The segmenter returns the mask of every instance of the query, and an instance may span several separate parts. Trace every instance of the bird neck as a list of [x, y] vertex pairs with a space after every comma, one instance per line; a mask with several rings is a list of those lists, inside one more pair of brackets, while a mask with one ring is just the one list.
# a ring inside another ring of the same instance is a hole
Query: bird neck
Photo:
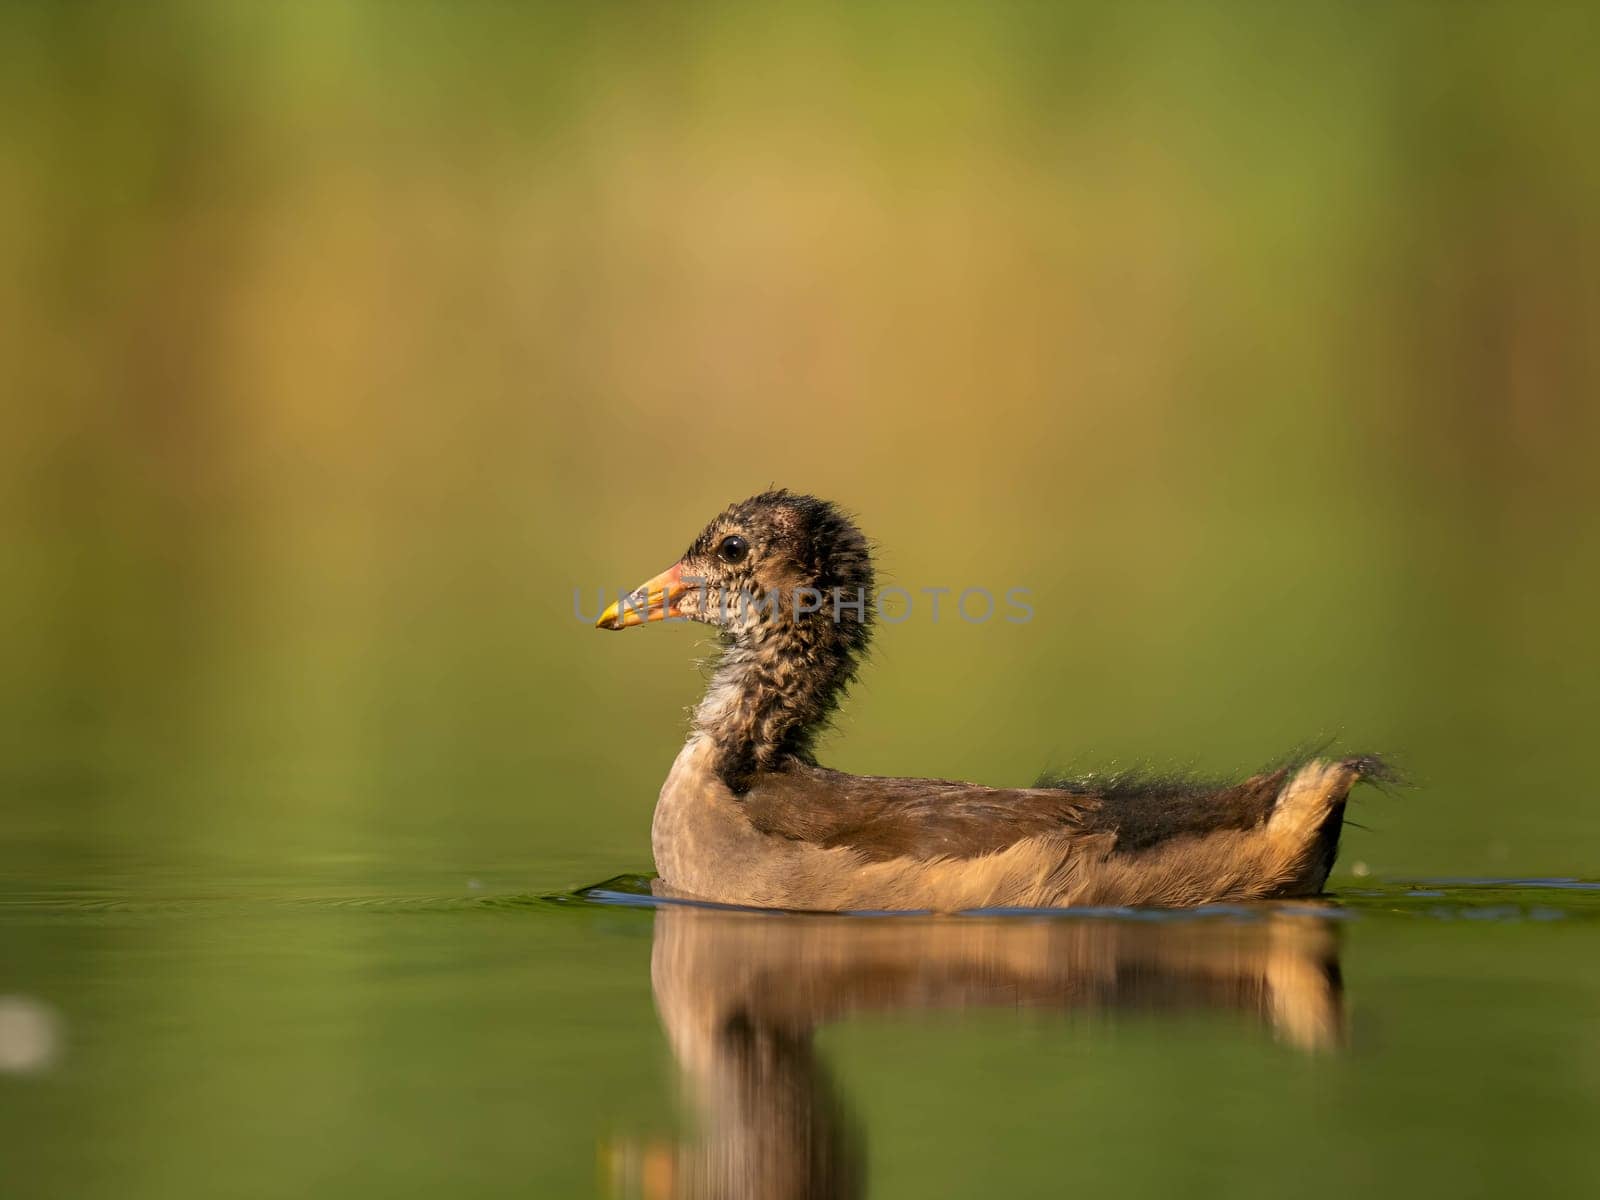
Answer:
[[695, 734], [712, 740], [716, 773], [735, 794], [744, 794], [760, 772], [780, 769], [789, 758], [810, 761], [813, 742], [837, 707], [854, 673], [867, 636], [865, 624], [822, 619], [807, 625], [784, 625], [729, 639], [694, 719]]

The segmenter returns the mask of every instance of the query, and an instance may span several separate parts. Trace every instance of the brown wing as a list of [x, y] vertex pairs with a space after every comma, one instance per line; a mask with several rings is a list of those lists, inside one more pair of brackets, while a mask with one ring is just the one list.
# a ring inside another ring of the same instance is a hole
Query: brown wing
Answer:
[[1024, 838], [1082, 830], [1086, 815], [1100, 804], [1096, 798], [1047, 789], [993, 789], [971, 784], [938, 780], [856, 776], [795, 762], [784, 771], [762, 775], [740, 801], [747, 816], [759, 831], [829, 848], [848, 847], [870, 859], [917, 858], [970, 858], [1000, 850]]
[[761, 775], [740, 801], [746, 816], [760, 832], [829, 848], [846, 847], [873, 861], [900, 858], [971, 858], [995, 852], [1029, 837], [1114, 834], [1118, 852], [1136, 852], [1172, 837], [1193, 836], [1222, 829], [1250, 828], [1267, 819], [1287, 771], [1257, 776], [1226, 788], [1154, 783], [1099, 794], [1076, 788], [997, 789], [942, 780], [857, 776], [796, 762], [782, 771]]
[[1224, 829], [1250, 829], [1270, 818], [1278, 794], [1291, 772], [1287, 767], [1271, 773], [1257, 775], [1231, 786], [1159, 780], [1135, 781], [1106, 790], [1089, 829], [1094, 832], [1115, 832], [1118, 852], [1134, 852], [1176, 837], [1197, 836]]

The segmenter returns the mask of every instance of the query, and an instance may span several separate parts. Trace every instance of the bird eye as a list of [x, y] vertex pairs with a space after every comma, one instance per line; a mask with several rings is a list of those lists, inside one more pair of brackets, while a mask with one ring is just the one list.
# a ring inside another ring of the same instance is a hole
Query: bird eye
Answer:
[[747, 540], [738, 535], [730, 535], [722, 540], [717, 549], [718, 557], [724, 562], [731, 565], [740, 563], [747, 557], [749, 550]]

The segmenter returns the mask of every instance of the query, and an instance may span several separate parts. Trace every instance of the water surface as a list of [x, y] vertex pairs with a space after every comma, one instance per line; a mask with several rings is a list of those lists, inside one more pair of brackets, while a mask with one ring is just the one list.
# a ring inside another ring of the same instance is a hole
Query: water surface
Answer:
[[1600, 1108], [1600, 889], [1581, 880], [1347, 882], [1328, 903], [1153, 912], [870, 917], [764, 914], [653, 903], [644, 880], [623, 878], [583, 893], [529, 894], [464, 879], [457, 888], [298, 894], [254, 887], [14, 888], [0, 897], [0, 1119], [12, 1196], [349, 1196], [353, 1195], [934, 1196], [1095, 1194], [1277, 1196], [1288, 1178], [1309, 1195], [1590, 1191], [1600, 1180], [1592, 1139]]

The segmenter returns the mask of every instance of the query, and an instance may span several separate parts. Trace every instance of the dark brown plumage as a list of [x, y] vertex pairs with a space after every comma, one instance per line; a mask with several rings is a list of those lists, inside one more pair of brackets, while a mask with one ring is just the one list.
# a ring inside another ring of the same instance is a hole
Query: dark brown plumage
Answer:
[[967, 783], [928, 779], [854, 776], [803, 762], [763, 777], [745, 795], [745, 808], [757, 829], [826, 846], [850, 846], [872, 860], [903, 856], [969, 858], [998, 851], [1022, 838], [1069, 833], [1114, 835], [1118, 851], [1145, 850], [1166, 839], [1224, 829], [1246, 830], [1264, 823], [1289, 773], [1287, 767], [1206, 793], [1192, 794], [1179, 789], [1097, 794], [1076, 783], [1070, 788], [990, 789]]
[[657, 619], [687, 618], [719, 627], [724, 648], [686, 746], [661, 792], [653, 834], [658, 870], [668, 885], [710, 900], [800, 908], [956, 908], [1013, 904], [1124, 903], [1178, 904], [1316, 893], [1333, 865], [1347, 791], [1376, 759], [1308, 760], [1233, 784], [1202, 787], [1190, 782], [1053, 782], [1041, 787], [1005, 790], [939, 780], [850, 776], [816, 764], [813, 744], [854, 678], [872, 631], [874, 573], [867, 539], [837, 508], [813, 497], [773, 490], [727, 508], [696, 537], [680, 561], [601, 616], [600, 627], [619, 629]]
[[855, 776], [798, 761], [760, 778], [742, 799], [750, 823], [760, 832], [830, 848], [846, 847], [872, 861], [909, 857], [923, 860], [972, 858], [1001, 850], [1023, 838], [1083, 831], [1100, 803], [1097, 799], [1049, 791], [983, 788], [971, 784], [939, 780]]

